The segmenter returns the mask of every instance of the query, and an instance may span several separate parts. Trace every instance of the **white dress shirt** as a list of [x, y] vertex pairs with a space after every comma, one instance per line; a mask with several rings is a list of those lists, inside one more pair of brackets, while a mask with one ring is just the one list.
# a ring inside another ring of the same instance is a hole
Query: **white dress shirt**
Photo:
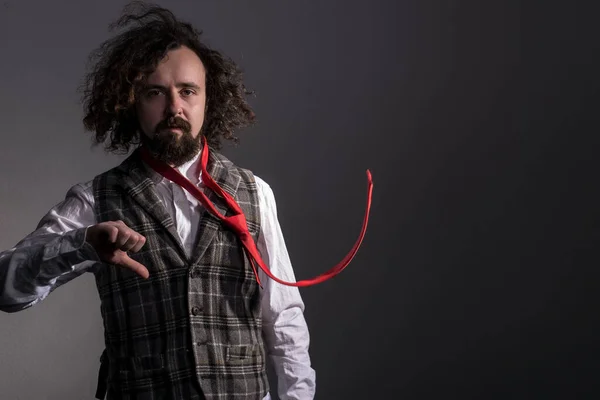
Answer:
[[[0, 253], [0, 311], [15, 312], [32, 306], [46, 298], [51, 292], [63, 284], [86, 272], [91, 272], [102, 266], [93, 247], [84, 240], [87, 227], [96, 224], [91, 180], [71, 187], [64, 200], [52, 208], [41, 220], [35, 230], [11, 249]], [[277, 376], [278, 394], [281, 399], [313, 399], [315, 391], [315, 371], [311, 367], [309, 352], [309, 333], [303, 313], [304, 307], [298, 288], [278, 284], [267, 277], [262, 270], [257, 269], [263, 286], [262, 294], [263, 330], [266, 349]], [[294, 281], [295, 277], [278, 220], [275, 198], [271, 187], [260, 178], [255, 176], [257, 188], [261, 222], [261, 229], [257, 246], [263, 260], [275, 276], [288, 281]], [[190, 254], [195, 243], [199, 220], [198, 200], [176, 184], [149, 169], [155, 178], [157, 192], [176, 225], [177, 231], [186, 251]], [[199, 155], [177, 169], [197, 186], [201, 183], [201, 175], [196, 174], [199, 158]]]

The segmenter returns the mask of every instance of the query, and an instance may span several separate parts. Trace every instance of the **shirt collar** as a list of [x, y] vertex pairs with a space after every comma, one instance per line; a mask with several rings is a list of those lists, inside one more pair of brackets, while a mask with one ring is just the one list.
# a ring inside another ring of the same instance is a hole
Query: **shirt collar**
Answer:
[[[200, 150], [192, 159], [176, 168], [177, 171], [179, 172], [189, 180], [195, 185], [198, 185], [201, 179], [201, 171], [199, 167], [200, 157], [202, 150]], [[144, 165], [150, 173], [153, 181], [156, 184], [162, 182], [167, 179], [155, 171], [150, 167], [144, 163]]]
[[200, 172], [199, 168], [201, 149], [194, 157], [193, 159], [187, 162], [176, 168], [180, 173], [188, 179], [194, 184], [197, 185], [200, 180], [201, 170]]

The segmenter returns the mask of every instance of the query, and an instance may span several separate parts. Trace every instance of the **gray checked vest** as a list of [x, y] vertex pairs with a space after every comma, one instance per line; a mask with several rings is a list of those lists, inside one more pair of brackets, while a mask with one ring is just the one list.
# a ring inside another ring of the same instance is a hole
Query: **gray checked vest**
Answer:
[[[96, 217], [98, 222], [119, 220], [146, 237], [146, 243], [139, 253], [130, 253], [130, 257], [149, 268], [150, 278], [143, 279], [127, 268], [106, 264], [95, 274], [105, 332], [105, 350], [104, 355], [107, 399], [134, 399], [139, 400], [178, 399], [262, 399], [268, 391], [263, 342], [259, 287], [250, 264], [237, 237], [202, 207], [197, 242], [190, 257], [185, 252], [172, 219], [156, 194], [152, 172], [142, 163], [137, 150], [120, 165], [96, 177], [93, 184]], [[256, 241], [260, 229], [260, 218], [255, 180], [251, 172], [235, 166], [222, 155], [211, 151], [207, 169], [216, 182], [237, 200], [246, 216], [250, 233]], [[223, 202], [208, 189], [202, 186], [205, 193], [223, 215], [230, 215]]]

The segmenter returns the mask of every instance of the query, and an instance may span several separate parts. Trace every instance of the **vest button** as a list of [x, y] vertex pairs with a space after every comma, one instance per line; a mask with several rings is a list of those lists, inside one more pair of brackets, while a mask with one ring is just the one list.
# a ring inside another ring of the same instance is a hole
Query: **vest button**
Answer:
[[196, 267], [195, 267], [191, 269], [189, 273], [190, 277], [195, 279], [200, 277], [200, 269]]
[[193, 306], [191, 310], [193, 315], [196, 316], [200, 315], [201, 311], [201, 308], [196, 306]]

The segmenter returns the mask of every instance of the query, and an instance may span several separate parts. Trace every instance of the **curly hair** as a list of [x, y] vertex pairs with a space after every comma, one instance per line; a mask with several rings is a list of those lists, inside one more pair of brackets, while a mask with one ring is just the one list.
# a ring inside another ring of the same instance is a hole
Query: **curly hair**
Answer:
[[82, 87], [85, 113], [83, 121], [85, 129], [96, 133], [93, 140], [96, 145], [106, 142], [105, 151], [117, 153], [127, 153], [132, 145], [138, 145], [141, 140], [135, 107], [136, 99], [146, 77], [151, 74], [169, 51], [184, 46], [189, 48], [197, 54], [206, 69], [206, 85], [207, 107], [205, 114], [202, 133], [211, 147], [220, 150], [222, 138], [238, 143], [238, 139], [234, 134], [234, 130], [254, 124], [255, 115], [245, 97], [253, 93], [246, 90], [240, 69], [233, 61], [200, 41], [201, 32], [188, 23], [180, 21], [168, 10], [155, 5], [147, 5], [139, 1], [135, 1], [126, 6], [121, 17], [110, 25], [110, 29], [122, 28], [132, 23], [137, 25], [102, 43], [100, 47], [91, 53], [89, 60], [93, 65], [85, 77]]

